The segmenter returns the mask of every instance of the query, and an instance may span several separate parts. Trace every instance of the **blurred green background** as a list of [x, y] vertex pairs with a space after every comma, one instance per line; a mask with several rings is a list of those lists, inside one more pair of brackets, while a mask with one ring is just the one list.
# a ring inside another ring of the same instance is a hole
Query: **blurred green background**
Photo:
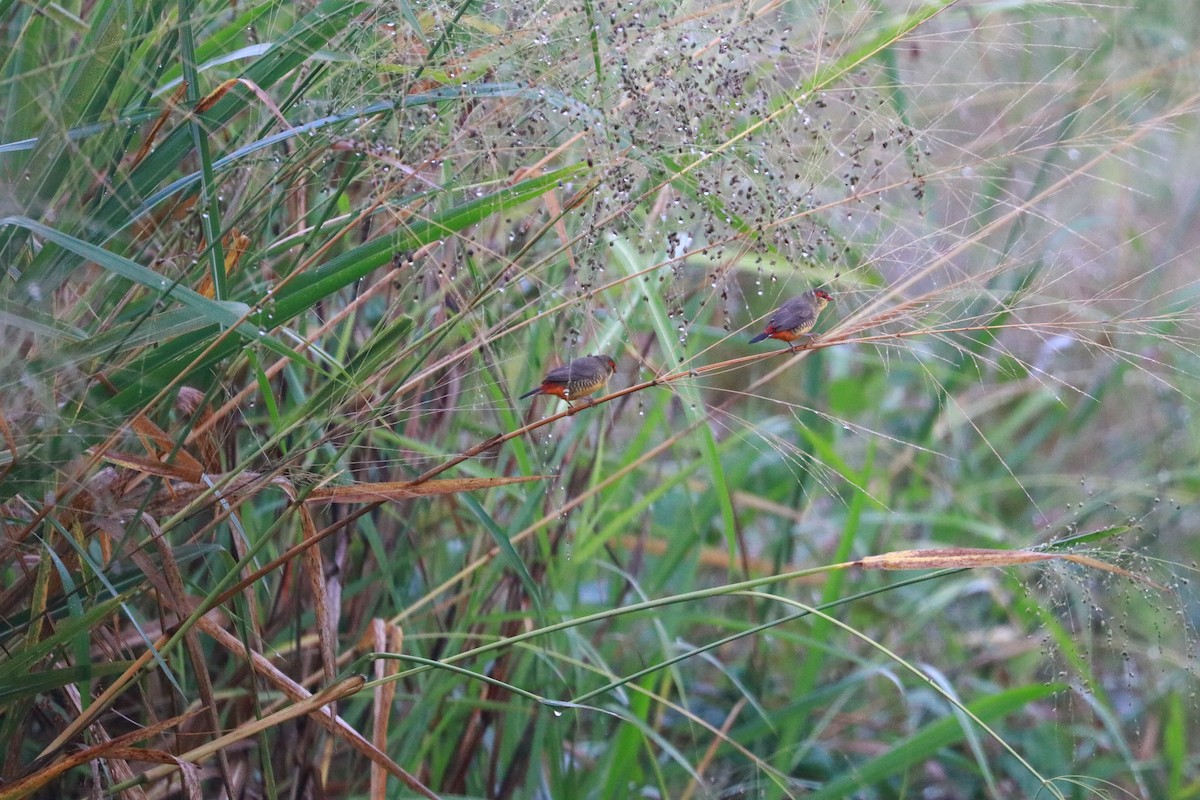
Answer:
[[[0, 2], [0, 326], [0, 511], [0, 797], [157, 797], [832, 798], [1197, 797], [1196, 591], [1198, 327], [1197, 26], [1193, 5], [1180, 0], [1102, 5], [1062, 2], [412, 3]], [[592, 352], [613, 355], [619, 368], [596, 404], [570, 414], [557, 398], [515, 401], [550, 369]], [[749, 341], [782, 301], [819, 285], [834, 295], [806, 350]], [[918, 548], [966, 548], [905, 572], [849, 566], [861, 558]], [[1055, 553], [1037, 564], [987, 567], [980, 550]], [[335, 686], [337, 721], [306, 698]]]

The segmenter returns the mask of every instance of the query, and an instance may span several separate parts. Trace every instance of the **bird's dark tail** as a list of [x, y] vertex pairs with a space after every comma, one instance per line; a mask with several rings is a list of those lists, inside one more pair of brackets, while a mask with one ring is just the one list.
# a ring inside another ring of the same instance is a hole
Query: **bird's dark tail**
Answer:
[[760, 341], [764, 340], [770, 336], [770, 331], [765, 331], [752, 338], [748, 343], [756, 343]]
[[528, 398], [540, 393], [543, 387], [539, 386], [520, 396], [518, 399], [521, 400]]

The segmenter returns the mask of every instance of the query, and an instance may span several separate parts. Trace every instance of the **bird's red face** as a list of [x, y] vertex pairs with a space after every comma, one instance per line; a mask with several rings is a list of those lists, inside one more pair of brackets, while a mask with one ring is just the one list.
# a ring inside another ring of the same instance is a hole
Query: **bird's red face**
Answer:
[[819, 299], [827, 303], [831, 301], [832, 299], [831, 295], [827, 292], [819, 289], [814, 291], [814, 296]]
[[606, 355], [602, 355], [601, 358], [605, 364], [607, 370], [609, 374], [615, 373], [616, 369], [616, 364], [614, 360], [610, 357]]

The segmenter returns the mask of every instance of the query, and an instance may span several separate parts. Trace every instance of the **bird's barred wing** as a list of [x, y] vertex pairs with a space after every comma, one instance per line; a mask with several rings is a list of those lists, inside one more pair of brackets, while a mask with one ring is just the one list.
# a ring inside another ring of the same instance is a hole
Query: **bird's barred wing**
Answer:
[[785, 304], [772, 320], [771, 324], [776, 330], [790, 330], [815, 323], [817, 312], [814, 306], [810, 303], [802, 299], [796, 302]]
[[545, 374], [544, 382], [553, 383], [567, 383], [573, 381], [586, 380], [589, 376], [590, 371], [586, 367], [575, 362], [552, 369]]

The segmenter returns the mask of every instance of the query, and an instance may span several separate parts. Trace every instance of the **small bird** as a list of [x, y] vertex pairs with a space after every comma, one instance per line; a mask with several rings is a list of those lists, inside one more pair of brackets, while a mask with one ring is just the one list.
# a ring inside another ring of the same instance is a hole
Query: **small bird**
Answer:
[[550, 370], [545, 376], [539, 386], [522, 395], [519, 400], [541, 394], [553, 395], [565, 400], [570, 408], [572, 401], [591, 394], [602, 388], [616, 369], [616, 362], [608, 355], [590, 355], [575, 360], [565, 365]]
[[[751, 344], [768, 338], [772, 338], [790, 343], [801, 336], [809, 333], [815, 325], [820, 313], [832, 299], [830, 294], [820, 289], [815, 289], [785, 302], [772, 315], [764, 331], [750, 340]], [[791, 349], [795, 352], [796, 346], [792, 345]]]

